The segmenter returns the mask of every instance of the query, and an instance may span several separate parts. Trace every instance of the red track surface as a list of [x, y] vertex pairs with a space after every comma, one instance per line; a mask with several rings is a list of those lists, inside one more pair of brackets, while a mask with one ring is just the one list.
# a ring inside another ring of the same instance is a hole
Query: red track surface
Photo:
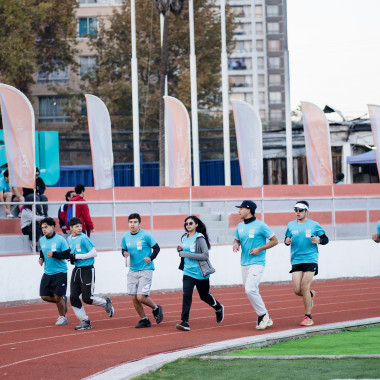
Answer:
[[[302, 299], [294, 295], [290, 284], [283, 285], [261, 285], [261, 292], [274, 323], [270, 329], [260, 332], [255, 329], [256, 316], [242, 288], [237, 287], [212, 289], [212, 293], [225, 307], [225, 319], [221, 325], [216, 324], [214, 311], [200, 300], [195, 290], [190, 318], [191, 332], [180, 332], [174, 328], [180, 317], [182, 293], [156, 293], [151, 296], [155, 301], [163, 306], [165, 318], [160, 325], [152, 324], [152, 328], [142, 329], [135, 329], [138, 318], [133, 308], [131, 300], [128, 296], [113, 297], [116, 315], [110, 320], [102, 308], [87, 305], [86, 309], [93, 326], [93, 330], [81, 331], [73, 331], [77, 321], [70, 307], [68, 313], [69, 325], [61, 327], [54, 326], [57, 316], [56, 305], [41, 303], [16, 306], [0, 306], [0, 377], [10, 379], [79, 379], [120, 364], [164, 352], [192, 347], [212, 342], [296, 328], [303, 315]], [[317, 292], [313, 313], [313, 318], [316, 324], [322, 324], [380, 316], [380, 278], [360, 279], [313, 282], [313, 287]]]

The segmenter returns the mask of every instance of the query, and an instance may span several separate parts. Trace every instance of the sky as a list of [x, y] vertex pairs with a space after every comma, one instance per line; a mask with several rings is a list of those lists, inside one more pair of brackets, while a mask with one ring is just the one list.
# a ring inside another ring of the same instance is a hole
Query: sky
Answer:
[[368, 113], [367, 104], [380, 104], [380, 0], [287, 0], [289, 60], [290, 72], [290, 87], [291, 109], [296, 109], [302, 100], [313, 103], [322, 108], [327, 104], [335, 109], [342, 111], [348, 119]]

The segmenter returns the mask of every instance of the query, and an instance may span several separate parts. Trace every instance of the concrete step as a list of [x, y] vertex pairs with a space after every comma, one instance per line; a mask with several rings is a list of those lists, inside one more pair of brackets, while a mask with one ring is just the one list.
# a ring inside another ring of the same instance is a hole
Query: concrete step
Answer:
[[[216, 229], [225, 231], [224, 230], [225, 226], [225, 222], [223, 221], [208, 221], [204, 224], [206, 224], [207, 229]], [[201, 220], [203, 220], [202, 218]]]
[[[208, 207], [192, 207], [192, 214], [199, 214], [197, 215], [203, 214], [207, 214], [211, 213], [211, 209]], [[180, 209], [180, 213], [183, 214], [188, 214], [189, 212], [189, 207], [181, 207]]]
[[213, 221], [221, 221], [223, 220], [223, 216], [219, 214], [200, 214], [199, 217], [202, 221], [206, 222]]

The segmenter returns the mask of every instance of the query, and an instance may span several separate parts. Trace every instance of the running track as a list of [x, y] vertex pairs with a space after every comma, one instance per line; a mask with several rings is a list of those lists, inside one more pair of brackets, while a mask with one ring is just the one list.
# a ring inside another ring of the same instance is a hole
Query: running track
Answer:
[[[264, 332], [255, 331], [256, 317], [242, 288], [238, 287], [212, 289], [212, 293], [225, 307], [225, 318], [222, 324], [216, 325], [213, 309], [201, 302], [195, 290], [190, 318], [191, 332], [181, 332], [174, 328], [180, 317], [182, 292], [154, 293], [152, 297], [156, 303], [162, 304], [164, 311], [164, 320], [160, 325], [152, 324], [152, 328], [142, 329], [134, 329], [138, 319], [128, 296], [113, 297], [115, 315], [110, 319], [102, 308], [87, 305], [86, 309], [93, 326], [93, 330], [81, 331], [73, 331], [77, 321], [70, 307], [68, 313], [69, 325], [61, 327], [54, 326], [57, 316], [57, 311], [55, 305], [44, 303], [14, 306], [0, 306], [0, 377], [10, 379], [80, 379], [111, 367], [159, 353], [187, 348], [218, 341], [295, 328], [299, 323], [303, 314], [302, 298], [293, 295], [290, 283], [278, 285], [261, 285], [261, 293], [275, 325]], [[313, 314], [314, 321], [319, 324], [375, 317], [380, 316], [380, 278], [357, 279], [313, 282], [313, 287], [317, 292]]]

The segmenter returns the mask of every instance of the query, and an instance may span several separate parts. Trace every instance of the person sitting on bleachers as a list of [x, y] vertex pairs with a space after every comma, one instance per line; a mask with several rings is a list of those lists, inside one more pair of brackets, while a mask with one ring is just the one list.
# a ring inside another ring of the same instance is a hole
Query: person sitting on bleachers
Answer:
[[[9, 171], [7, 170], [3, 173], [3, 177], [0, 178], [0, 202], [22, 202], [24, 201], [24, 197], [20, 195], [20, 194], [17, 188], [13, 187], [11, 188], [9, 184]], [[9, 205], [3, 205], [4, 210], [7, 218], [17, 218], [11, 212], [11, 206]], [[20, 205], [19, 208], [21, 207]], [[19, 215], [19, 210], [18, 213]]]
[[[29, 235], [29, 239], [32, 243], [33, 216], [32, 205], [25, 205], [21, 213], [21, 230], [23, 235]], [[35, 216], [36, 230], [36, 237], [35, 241], [37, 245], [39, 239], [42, 235], [42, 229], [41, 231], [40, 221], [45, 218], [42, 216], [37, 215]]]
[[[40, 173], [39, 168], [36, 168], [36, 202], [47, 202], [48, 200], [47, 196], [44, 193], [46, 189], [46, 186], [43, 180], [40, 176]], [[34, 190], [29, 188], [23, 188], [23, 195], [25, 199], [25, 201], [29, 202], [33, 202], [33, 196]], [[36, 205], [37, 214], [43, 216], [48, 217], [48, 206], [49, 205], [46, 204], [42, 205]]]
[[[61, 229], [64, 234], [66, 234], [70, 232], [67, 226], [66, 227], [67, 215], [67, 211], [69, 204], [62, 204], [59, 209], [58, 212], [58, 218], [60, 226]], [[65, 197], [66, 201], [70, 201], [70, 199], [74, 197], [76, 194], [74, 190], [70, 190], [66, 193]]]

